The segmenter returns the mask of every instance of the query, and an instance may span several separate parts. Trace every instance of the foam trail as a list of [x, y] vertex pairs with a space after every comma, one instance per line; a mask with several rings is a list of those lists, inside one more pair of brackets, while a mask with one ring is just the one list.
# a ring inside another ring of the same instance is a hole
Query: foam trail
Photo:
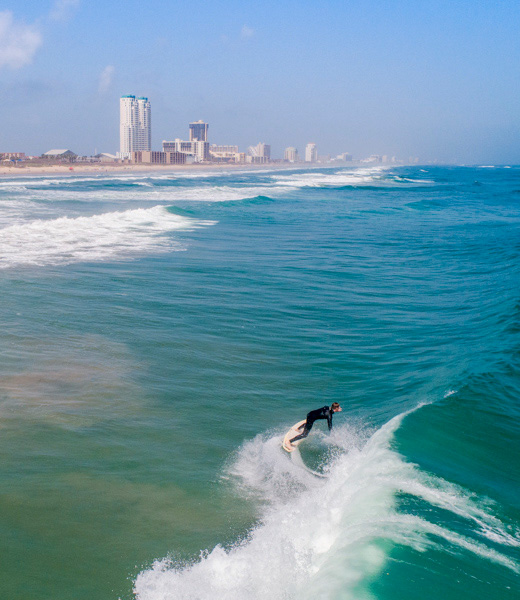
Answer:
[[[430, 547], [439, 547], [448, 552], [469, 552], [519, 573], [518, 563], [486, 543], [486, 526], [495, 532], [494, 543], [506, 538], [508, 543], [520, 547], [520, 537], [507, 534], [503, 524], [467, 494], [442, 480], [426, 476], [415, 466], [406, 462], [391, 446], [392, 437], [405, 415], [400, 415], [380, 428], [366, 441], [361, 433], [338, 426], [330, 440], [342, 449], [328, 464], [328, 479], [318, 479], [291, 461], [281, 449], [279, 437], [258, 438], [244, 445], [230, 469], [230, 475], [237, 479], [237, 492], [260, 507], [260, 524], [252, 530], [248, 539], [227, 550], [220, 546], [202, 553], [199, 561], [184, 566], [167, 559], [157, 561], [151, 568], [140, 573], [135, 582], [134, 592], [138, 600], [241, 600], [246, 597], [261, 600], [276, 598], [312, 600], [369, 598], [364, 582], [381, 571], [387, 560], [388, 548], [399, 544], [421, 552]], [[478, 528], [464, 535], [399, 509], [398, 495], [406, 493], [435, 504], [465, 520], [468, 529], [472, 522]]]
[[212, 223], [205, 221], [198, 221], [173, 214], [160, 205], [149, 209], [140, 209], [100, 214], [88, 217], [47, 219], [34, 220], [30, 222], [13, 225], [0, 229], [0, 268], [4, 269], [13, 267], [30, 265], [37, 266], [64, 264], [82, 261], [94, 261], [129, 258], [151, 252], [165, 251], [169, 249], [183, 249], [167, 234], [174, 230], [186, 230]]

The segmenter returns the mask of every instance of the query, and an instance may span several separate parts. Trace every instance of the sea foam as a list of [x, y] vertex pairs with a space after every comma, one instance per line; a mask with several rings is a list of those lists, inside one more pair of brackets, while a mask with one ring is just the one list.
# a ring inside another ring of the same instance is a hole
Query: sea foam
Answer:
[[[469, 552], [518, 572], [518, 564], [485, 541], [520, 546], [519, 536], [508, 533], [500, 521], [462, 490], [440, 479], [425, 474], [416, 466], [405, 461], [392, 447], [393, 434], [403, 419], [402, 414], [380, 428], [366, 441], [361, 433], [339, 426], [328, 441], [337, 447], [325, 469], [327, 479], [317, 478], [291, 461], [281, 449], [279, 436], [259, 437], [243, 445], [228, 472], [237, 481], [237, 491], [247, 502], [258, 502], [259, 523], [251, 532], [248, 538], [227, 549], [220, 546], [202, 552], [199, 559], [188, 565], [176, 563], [168, 558], [156, 561], [151, 568], [140, 573], [135, 582], [134, 592], [138, 600], [241, 600], [247, 597], [257, 600], [286, 599], [317, 599], [370, 597], [363, 585], [367, 579], [381, 572], [388, 559], [389, 548], [399, 545], [423, 552], [431, 547], [440, 547], [449, 552]], [[468, 533], [462, 534], [400, 508], [398, 498], [402, 493], [440, 507], [467, 523]]]
[[98, 261], [110, 259], [127, 259], [147, 253], [171, 250], [183, 250], [182, 245], [169, 233], [176, 230], [187, 230], [212, 224], [208, 221], [199, 221], [173, 214], [160, 205], [152, 208], [105, 213], [88, 217], [45, 219], [40, 219], [8, 226], [0, 230], [0, 269], [23, 266], [39, 266], [65, 264], [83, 261]]
[[272, 175], [276, 185], [281, 186], [318, 188], [323, 187], [339, 188], [344, 187], [364, 187], [371, 186], [384, 188], [407, 187], [413, 187], [419, 185], [431, 185], [435, 183], [433, 180], [406, 178], [392, 172], [390, 166], [375, 166], [373, 167], [361, 167], [341, 170], [332, 172], [325, 171], [314, 171], [284, 175]]

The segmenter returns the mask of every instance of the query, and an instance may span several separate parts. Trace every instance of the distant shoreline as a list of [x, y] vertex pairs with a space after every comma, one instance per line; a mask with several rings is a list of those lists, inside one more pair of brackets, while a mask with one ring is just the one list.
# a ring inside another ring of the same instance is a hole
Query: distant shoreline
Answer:
[[54, 165], [0, 166], [0, 176], [63, 175], [90, 174], [164, 172], [188, 172], [198, 171], [203, 172], [209, 170], [213, 171], [242, 170], [273, 170], [277, 169], [286, 170], [334, 167], [363, 166], [357, 163], [326, 164], [290, 163], [244, 164], [203, 164], [181, 165], [133, 164], [74, 164]]

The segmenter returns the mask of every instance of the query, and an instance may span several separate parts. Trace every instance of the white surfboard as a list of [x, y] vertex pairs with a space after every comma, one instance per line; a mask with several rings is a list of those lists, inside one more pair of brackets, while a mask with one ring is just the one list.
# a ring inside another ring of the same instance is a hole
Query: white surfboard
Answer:
[[303, 429], [298, 429], [307, 422], [305, 418], [304, 420], [300, 421], [291, 427], [284, 437], [282, 445], [283, 449], [290, 453], [293, 452], [302, 440], [298, 440], [293, 444], [290, 443], [290, 440], [303, 432]]

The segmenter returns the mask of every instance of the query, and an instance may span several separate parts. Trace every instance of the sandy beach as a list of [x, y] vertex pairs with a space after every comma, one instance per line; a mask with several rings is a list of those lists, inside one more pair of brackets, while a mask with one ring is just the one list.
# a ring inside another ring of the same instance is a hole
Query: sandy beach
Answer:
[[209, 170], [213, 171], [234, 170], [264, 170], [305, 168], [304, 163], [274, 163], [257, 165], [245, 164], [201, 164], [179, 165], [135, 164], [67, 164], [56, 165], [34, 165], [12, 166], [0, 166], [0, 176], [31, 176], [62, 175], [108, 173], [159, 172], [169, 172], [176, 171], [180, 172], [195, 171], [205, 172]]

